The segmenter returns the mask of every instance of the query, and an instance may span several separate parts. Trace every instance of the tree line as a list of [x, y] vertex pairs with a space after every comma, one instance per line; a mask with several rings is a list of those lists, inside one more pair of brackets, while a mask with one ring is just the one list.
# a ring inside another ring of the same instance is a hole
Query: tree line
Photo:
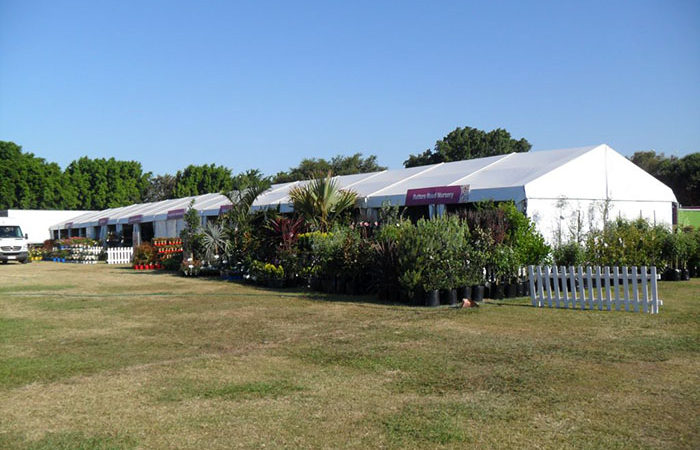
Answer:
[[637, 165], [671, 188], [676, 196], [679, 203], [684, 206], [700, 206], [700, 152], [691, 153], [681, 158], [674, 156], [667, 157], [662, 153], [657, 154], [654, 150], [648, 151], [635, 152], [630, 160]]
[[[283, 183], [313, 178], [321, 174], [347, 175], [385, 170], [385, 166], [380, 165], [376, 155], [363, 156], [362, 152], [348, 156], [338, 155], [328, 160], [323, 158], [305, 158], [296, 166], [267, 178], [256, 169], [234, 174], [230, 168], [214, 164], [190, 165], [174, 174], [155, 175], [144, 171], [140, 162], [101, 158], [82, 157], [73, 161], [63, 171], [57, 164], [23, 151], [20, 146], [12, 142], [0, 141], [0, 209], [80, 209], [97, 210], [216, 192], [228, 192], [240, 185], [247, 185], [250, 179], [264, 179], [272, 183]], [[416, 155], [411, 154], [403, 165], [408, 167], [492, 156], [516, 152], [528, 152], [532, 146], [525, 138], [514, 139], [506, 129], [486, 131], [470, 127], [458, 127], [436, 142], [434, 147]], [[636, 153], [630, 158], [633, 162], [672, 188], [682, 205], [700, 205], [700, 153], [693, 153], [682, 158], [670, 157], [650, 151]]]

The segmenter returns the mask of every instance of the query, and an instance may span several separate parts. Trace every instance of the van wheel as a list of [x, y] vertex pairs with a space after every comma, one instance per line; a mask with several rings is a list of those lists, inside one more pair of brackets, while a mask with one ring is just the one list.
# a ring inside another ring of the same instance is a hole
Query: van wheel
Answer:
[[7, 260], [3, 260], [2, 262], [3, 264], [7, 264], [9, 262]]
[[24, 259], [26, 260], [21, 261], [21, 264], [26, 264], [30, 261], [28, 259]]

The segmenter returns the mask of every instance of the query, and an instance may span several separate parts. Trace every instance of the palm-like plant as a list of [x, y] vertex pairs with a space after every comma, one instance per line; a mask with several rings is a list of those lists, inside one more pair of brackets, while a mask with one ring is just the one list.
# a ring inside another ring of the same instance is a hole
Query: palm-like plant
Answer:
[[249, 222], [251, 209], [255, 199], [270, 187], [270, 179], [262, 177], [258, 171], [252, 170], [238, 176], [235, 182], [236, 185], [232, 191], [223, 193], [228, 198], [232, 205], [231, 209], [227, 214], [227, 220], [235, 230], [241, 227]]
[[217, 256], [225, 254], [228, 250], [230, 242], [226, 237], [226, 235], [222, 227], [218, 224], [209, 222], [202, 230], [202, 242], [205, 252], [205, 258], [211, 262]]
[[292, 188], [289, 193], [295, 211], [318, 230], [324, 232], [346, 211], [354, 206], [358, 195], [354, 191], [341, 189], [329, 171], [325, 176], [321, 174], [306, 184]]
[[251, 240], [250, 235], [252, 215], [252, 207], [255, 199], [270, 187], [270, 179], [262, 177], [258, 171], [252, 170], [237, 176], [234, 181], [234, 190], [224, 193], [231, 203], [231, 208], [225, 215], [223, 219], [225, 236], [228, 240], [228, 246], [226, 253], [229, 257], [229, 262], [231, 266], [239, 270], [243, 262], [250, 257], [248, 246]]

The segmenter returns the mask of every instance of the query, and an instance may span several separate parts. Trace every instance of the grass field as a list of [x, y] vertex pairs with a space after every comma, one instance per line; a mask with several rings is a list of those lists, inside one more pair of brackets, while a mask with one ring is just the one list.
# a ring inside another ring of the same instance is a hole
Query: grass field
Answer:
[[137, 272], [122, 267], [37, 263], [0, 266], [0, 448], [228, 448], [232, 447], [371, 448], [481, 447], [487, 448], [700, 448], [700, 280], [659, 285], [665, 304], [657, 316], [636, 313], [535, 309], [525, 299], [486, 303], [478, 309], [430, 309], [378, 304], [366, 299], [266, 290], [213, 280], [181, 278], [170, 274]]

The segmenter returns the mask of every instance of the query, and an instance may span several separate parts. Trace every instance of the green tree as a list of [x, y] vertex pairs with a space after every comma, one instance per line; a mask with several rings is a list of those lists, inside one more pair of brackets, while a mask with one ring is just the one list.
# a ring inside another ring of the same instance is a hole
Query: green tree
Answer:
[[470, 127], [458, 127], [436, 143], [434, 149], [428, 149], [420, 155], [412, 155], [403, 163], [406, 168], [431, 164], [471, 159], [505, 154], [513, 152], [528, 152], [531, 148], [531, 144], [524, 138], [518, 140], [512, 139], [510, 133], [504, 129], [496, 129], [488, 132]]
[[281, 183], [294, 181], [305, 180], [313, 178], [314, 174], [331, 172], [337, 175], [348, 175], [362, 173], [366, 173], [386, 170], [386, 167], [380, 166], [377, 162], [377, 157], [373, 155], [363, 158], [361, 153], [356, 153], [351, 156], [345, 156], [339, 155], [335, 156], [329, 161], [322, 158], [303, 159], [297, 167], [291, 168], [286, 172], [279, 172], [274, 178], [274, 183]]
[[174, 194], [175, 182], [175, 177], [169, 174], [165, 174], [151, 177], [143, 195], [142, 201], [147, 202], [153, 202], [175, 198]]
[[189, 165], [184, 170], [176, 172], [173, 193], [174, 198], [178, 198], [219, 192], [230, 191], [233, 183], [231, 170], [223, 166], [218, 166], [214, 164], [208, 165]]
[[515, 257], [518, 264], [522, 266], [529, 265], [538, 265], [543, 263], [547, 258], [551, 250], [543, 237], [537, 230], [534, 222], [524, 214], [518, 210], [513, 202], [503, 202], [498, 207], [504, 214], [507, 223], [507, 227], [505, 243], [513, 248]]
[[700, 205], [700, 152], [691, 153], [681, 158], [673, 156], [667, 157], [662, 153], [657, 154], [655, 151], [642, 151], [634, 153], [630, 160], [656, 178], [671, 188], [676, 196], [680, 204], [688, 206], [693, 206]]
[[98, 210], [123, 206], [140, 202], [143, 194], [149, 183], [150, 173], [143, 173], [141, 163], [134, 161], [118, 161], [113, 158], [107, 159], [101, 158], [91, 159], [87, 157], [83, 157], [70, 163], [65, 171], [66, 180], [74, 191], [77, 199], [77, 206], [82, 209], [93, 209]]
[[201, 222], [199, 213], [194, 207], [194, 199], [192, 199], [189, 204], [183, 219], [185, 225], [180, 234], [182, 240], [183, 250], [183, 265], [187, 265], [190, 261], [190, 258], [197, 260], [201, 258], [202, 254], [201, 247], [202, 240], [201, 227]]
[[294, 207], [295, 212], [305, 219], [307, 223], [312, 224], [316, 230], [325, 232], [329, 230], [334, 222], [338, 220], [344, 213], [354, 207], [357, 196], [356, 192], [340, 189], [337, 180], [333, 178], [330, 171], [325, 176], [320, 174], [303, 186], [296, 186], [290, 190], [289, 195]]
[[58, 165], [54, 163], [48, 163], [42, 158], [35, 157], [32, 153], [23, 153], [21, 147], [12, 142], [0, 141], [0, 208], [7, 209], [13, 208], [24, 209], [70, 209], [79, 206], [76, 201], [75, 194]]

